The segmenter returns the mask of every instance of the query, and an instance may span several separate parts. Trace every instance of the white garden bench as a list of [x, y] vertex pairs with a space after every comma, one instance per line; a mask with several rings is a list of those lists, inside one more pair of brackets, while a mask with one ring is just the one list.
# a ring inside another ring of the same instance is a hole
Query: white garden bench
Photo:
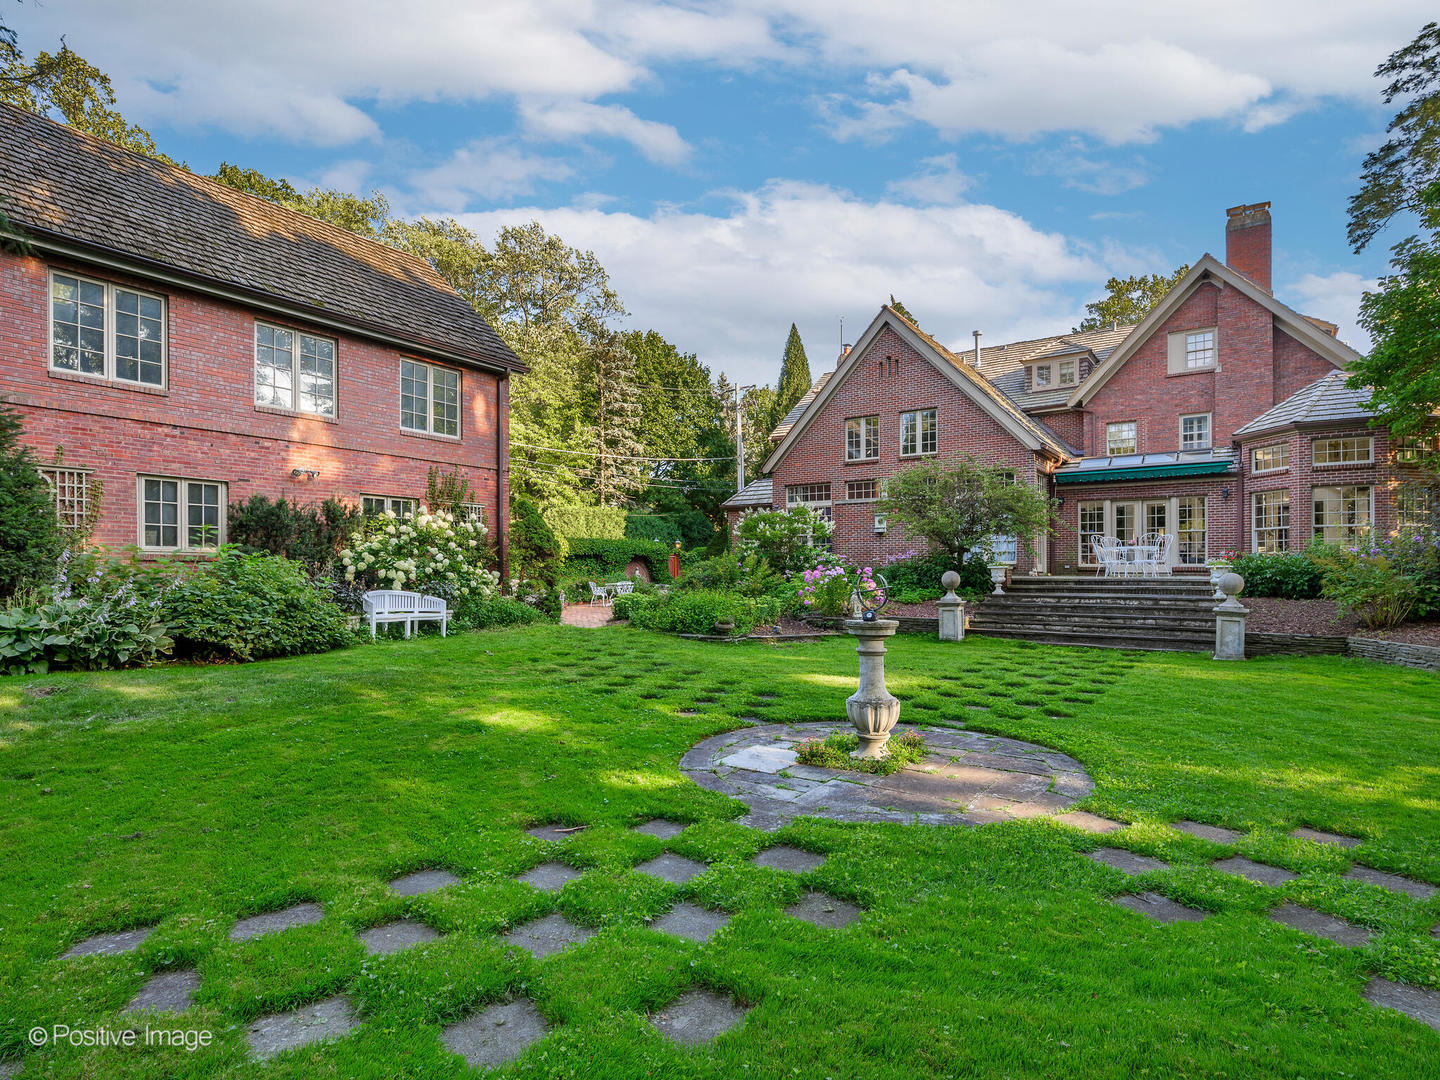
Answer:
[[364, 612], [374, 639], [378, 624], [405, 623], [405, 638], [411, 637], [413, 629], [422, 621], [436, 621], [440, 623], [442, 636], [446, 635], [448, 624], [448, 612], [445, 599], [404, 590], [372, 590], [365, 593], [362, 598]]

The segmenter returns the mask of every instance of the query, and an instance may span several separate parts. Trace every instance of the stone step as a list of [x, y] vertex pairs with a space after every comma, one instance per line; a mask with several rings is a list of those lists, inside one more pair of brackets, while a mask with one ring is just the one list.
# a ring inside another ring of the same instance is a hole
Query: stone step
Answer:
[[1077, 610], [1110, 609], [1121, 611], [1132, 611], [1137, 609], [1158, 610], [1189, 614], [1199, 612], [1210, 612], [1218, 603], [1211, 598], [1148, 597], [1144, 598], [1119, 597], [1098, 594], [1090, 596], [989, 596], [975, 608], [1002, 610], [1027, 610], [1073, 609]]
[[1024, 630], [1035, 628], [1052, 628], [1070, 631], [1122, 631], [1169, 632], [1195, 636], [1208, 636], [1214, 633], [1214, 621], [1113, 618], [1109, 619], [1074, 619], [1052, 618], [1011, 619], [977, 618], [973, 617], [968, 620], [968, 625], [976, 630], [992, 628], [1003, 629], [1012, 628]]
[[978, 635], [1062, 645], [1162, 651], [1181, 651], [1208, 652], [1214, 648], [1213, 632], [1210, 636], [1160, 634], [1149, 632], [1141, 635], [1091, 630], [1072, 631], [1041, 628], [992, 628], [972, 627], [970, 631]]

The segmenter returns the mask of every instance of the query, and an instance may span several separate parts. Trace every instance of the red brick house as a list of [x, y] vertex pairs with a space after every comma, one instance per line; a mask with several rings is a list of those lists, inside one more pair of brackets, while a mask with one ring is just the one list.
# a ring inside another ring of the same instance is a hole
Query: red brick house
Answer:
[[[1226, 263], [1205, 254], [1140, 324], [1081, 334], [1068, 333], [985, 348], [953, 353], [888, 306], [775, 430], [764, 476], [725, 503], [732, 520], [747, 508], [809, 505], [832, 517], [837, 552], [864, 561], [882, 560], [917, 546], [874, 511], [883, 480], [917, 459], [963, 455], [1006, 468], [1058, 500], [1059, 525], [1037, 542], [1037, 558], [1019, 552], [1017, 571], [1074, 573], [1095, 567], [1091, 537], [1108, 535], [1129, 542], [1148, 532], [1171, 534], [1170, 569], [1199, 569], [1224, 550], [1297, 550], [1318, 534], [1335, 540], [1424, 520], [1424, 488], [1406, 482], [1415, 448], [1393, 447], [1384, 431], [1369, 427], [1363, 392], [1345, 389], [1343, 371], [1358, 355], [1335, 337], [1335, 325], [1298, 314], [1270, 293], [1271, 225], [1268, 203], [1228, 210]], [[1007, 561], [1016, 561], [1013, 543], [1000, 539]]]
[[482, 317], [420, 259], [9, 106], [0, 106], [0, 207], [11, 228], [0, 236], [0, 396], [21, 413], [27, 442], [46, 465], [62, 520], [77, 522], [94, 510], [85, 503], [102, 491], [95, 537], [101, 543], [159, 553], [204, 552], [226, 541], [226, 505], [259, 494], [314, 503], [331, 496], [375, 510], [409, 511], [422, 499], [431, 467], [463, 475], [503, 554], [508, 526], [508, 377], [524, 367]]

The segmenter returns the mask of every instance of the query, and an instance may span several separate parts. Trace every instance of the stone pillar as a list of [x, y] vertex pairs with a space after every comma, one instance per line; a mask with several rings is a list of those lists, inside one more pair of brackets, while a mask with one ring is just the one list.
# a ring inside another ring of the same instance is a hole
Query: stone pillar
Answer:
[[1232, 573], [1222, 574], [1217, 586], [1225, 598], [1223, 603], [1213, 609], [1216, 619], [1216, 640], [1214, 660], [1245, 660], [1246, 619], [1250, 611], [1236, 599], [1244, 584], [1242, 576]]
[[939, 641], [961, 641], [964, 636], [964, 604], [954, 591], [961, 582], [960, 575], [954, 571], [947, 571], [942, 575], [941, 584], [946, 590], [945, 595], [938, 601], [939, 621]]
[[884, 677], [885, 638], [895, 635], [899, 622], [892, 619], [850, 619], [845, 622], [846, 631], [859, 639], [859, 685], [856, 693], [846, 700], [847, 715], [857, 731], [861, 745], [856, 757], [875, 759], [886, 757], [885, 745], [898, 719], [901, 703], [886, 689]]

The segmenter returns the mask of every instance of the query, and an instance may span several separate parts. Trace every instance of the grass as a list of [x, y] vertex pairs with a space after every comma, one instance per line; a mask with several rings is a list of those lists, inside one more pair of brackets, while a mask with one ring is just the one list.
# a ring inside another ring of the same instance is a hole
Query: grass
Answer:
[[[1440, 896], [1423, 902], [1340, 877], [1348, 859], [1440, 884], [1440, 702], [1434, 675], [1338, 658], [1274, 658], [1222, 665], [1196, 656], [1071, 650], [974, 639], [957, 646], [908, 637], [892, 642], [886, 679], [908, 721], [961, 725], [1051, 745], [1081, 760], [1098, 784], [1086, 806], [1128, 824], [1103, 840], [1042, 820], [966, 829], [801, 821], [772, 837], [734, 823], [744, 807], [686, 781], [676, 764], [688, 746], [750, 717], [766, 721], [837, 719], [856, 676], [852, 642], [712, 647], [634, 631], [537, 627], [381, 645], [255, 665], [5, 679], [0, 693], [0, 1061], [27, 1053], [26, 1077], [429, 1078], [473, 1075], [438, 1042], [439, 1028], [490, 1002], [525, 993], [556, 1026], [504, 1074], [537, 1077], [1347, 1077], [1434, 1077], [1440, 1034], [1360, 998], [1370, 974], [1440, 985]], [[120, 1012], [153, 971], [193, 965], [202, 977], [196, 1008], [171, 1024], [215, 1031], [215, 1043], [195, 1052], [25, 1047], [31, 1025], [125, 1028]], [[352, 1036], [258, 1063], [248, 1060], [243, 1032], [253, 1018], [340, 992], [351, 995], [365, 1022]], [[695, 1052], [676, 1049], [651, 1031], [644, 1016], [698, 983], [754, 1006], [742, 1028]], [[600, 932], [580, 947], [539, 961], [505, 948], [496, 932], [555, 910]], [[1373, 927], [1375, 943], [1347, 951], [1264, 918], [1284, 898]], [[445, 933], [443, 940], [391, 956], [367, 959], [354, 934], [409, 913]], [[702, 946], [645, 927], [681, 897], [731, 913], [732, 923]], [[236, 944], [226, 937], [234, 919], [306, 900], [324, 904], [322, 923]], [[859, 904], [867, 915], [844, 931], [821, 931], [782, 913], [809, 886]], [[1159, 926], [1108, 901], [1141, 887], [1217, 913], [1202, 923]], [[158, 924], [137, 954], [59, 962], [59, 954], [89, 933]], [[1289, 885], [1269, 890], [1211, 870], [1210, 860], [1236, 851], [1298, 872]], [[799, 878], [747, 862], [762, 846], [781, 841], [829, 855], [823, 867]], [[710, 871], [677, 889], [630, 870], [665, 849], [712, 864]], [[1161, 857], [1172, 867], [1133, 880], [1080, 854], [1105, 843]], [[406, 901], [388, 892], [386, 880], [420, 868], [449, 868], [464, 884]], [[553, 896], [513, 882], [513, 876], [554, 857], [587, 871]], [[1181, 817], [1235, 827], [1246, 835], [1230, 848], [1166, 828]], [[1364, 844], [1348, 854], [1287, 837], [1297, 824], [1362, 836]], [[668, 843], [628, 830], [655, 816], [694, 824]], [[523, 827], [548, 822], [590, 826], [559, 845], [532, 839]]]
[[859, 748], [860, 738], [852, 732], [840, 731], [823, 738], [806, 739], [795, 746], [798, 764], [839, 770], [858, 771], [887, 776], [924, 759], [928, 751], [919, 732], [911, 730], [897, 733], [886, 742], [884, 758], [859, 759], [853, 756]]

